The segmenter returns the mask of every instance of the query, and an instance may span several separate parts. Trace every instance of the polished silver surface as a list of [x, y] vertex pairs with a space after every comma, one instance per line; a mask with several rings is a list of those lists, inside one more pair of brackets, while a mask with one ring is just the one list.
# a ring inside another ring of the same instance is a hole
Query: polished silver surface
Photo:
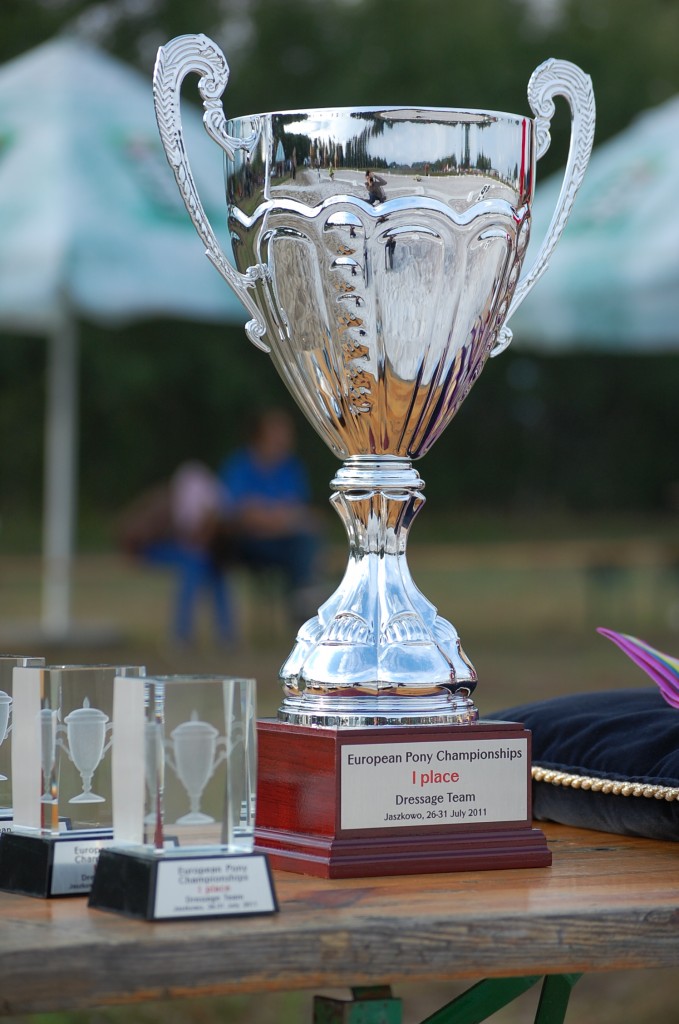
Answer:
[[443, 693], [413, 700], [406, 704], [397, 694], [380, 693], [379, 701], [372, 695], [339, 696], [331, 691], [325, 694], [319, 694], [311, 701], [302, 694], [288, 694], [278, 713], [279, 720], [293, 724], [311, 727], [350, 728], [364, 728], [368, 726], [439, 725], [468, 725], [478, 721], [478, 712], [467, 691], [459, 691], [455, 694]]
[[[410, 577], [405, 552], [408, 528], [423, 502], [421, 480], [411, 464], [431, 447], [461, 406], [489, 356], [500, 352], [512, 338], [505, 322], [540, 277], [561, 234], [592, 148], [594, 108], [590, 79], [569, 62], [548, 60], [530, 78], [529, 101], [536, 118], [492, 111], [403, 107], [336, 108], [268, 113], [226, 120], [220, 99], [228, 79], [228, 64], [218, 47], [204, 36], [181, 36], [160, 49], [153, 83], [160, 134], [184, 201], [211, 260], [253, 316], [246, 329], [251, 340], [269, 353], [283, 380], [316, 431], [345, 464], [335, 478], [333, 499], [349, 536], [350, 560], [341, 586], [302, 629], [281, 673], [286, 695], [279, 717], [302, 724], [335, 725], [474, 720], [468, 695], [477, 678], [454, 629], [421, 594]], [[184, 146], [179, 103], [180, 84], [189, 72], [199, 73], [207, 131], [225, 152], [226, 204], [232, 256], [225, 255], [199, 201]], [[572, 110], [573, 128], [566, 176], [550, 228], [531, 269], [519, 278], [529, 236], [536, 160], [547, 148], [554, 95], [564, 95]], [[378, 177], [371, 187], [367, 172]]]

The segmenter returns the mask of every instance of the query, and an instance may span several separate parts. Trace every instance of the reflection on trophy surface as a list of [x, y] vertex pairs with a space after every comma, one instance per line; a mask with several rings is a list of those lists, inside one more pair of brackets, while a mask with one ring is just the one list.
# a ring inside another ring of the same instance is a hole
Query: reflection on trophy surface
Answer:
[[[0, 746], [4, 741], [10, 728], [9, 721], [12, 699], [6, 692], [0, 690]], [[7, 776], [0, 773], [0, 781], [7, 781]]]
[[[285, 696], [278, 718], [294, 724], [350, 727], [385, 724], [465, 724], [478, 718], [471, 696], [477, 677], [454, 628], [418, 590], [406, 564], [406, 543], [410, 527], [423, 502], [422, 481], [411, 463], [429, 450], [459, 409], [490, 356], [500, 353], [512, 339], [505, 322], [541, 275], [562, 232], [592, 148], [594, 108], [590, 79], [569, 62], [549, 60], [538, 68], [529, 82], [529, 101], [536, 118], [494, 111], [407, 107], [325, 108], [225, 118], [221, 102], [229, 70], [220, 48], [204, 36], [182, 36], [160, 49], [154, 79], [156, 110], [162, 140], [184, 201], [209, 257], [249, 311], [248, 337], [271, 357], [281, 377], [313, 427], [343, 463], [333, 481], [333, 503], [345, 526], [351, 548], [346, 573], [338, 589], [302, 628], [281, 672]], [[205, 215], [192, 178], [182, 132], [179, 93], [187, 73], [198, 72], [207, 132], [225, 152], [226, 198], [232, 257], [227, 259]], [[550, 229], [530, 270], [520, 277], [529, 236], [536, 162], [548, 146], [555, 95], [564, 96], [572, 109], [573, 131], [564, 182]]]
[[220, 763], [226, 756], [226, 741], [210, 723], [198, 720], [198, 714], [195, 710], [191, 716], [191, 720], [183, 723], [172, 731], [170, 744], [173, 757], [168, 756], [168, 760], [189, 796], [191, 810], [177, 819], [176, 824], [187, 825], [212, 824], [215, 818], [202, 812], [200, 807], [203, 791]]
[[162, 724], [152, 721], [145, 724], [145, 782], [150, 809], [143, 820], [145, 824], [155, 826], [160, 818], [165, 781], [164, 773], [165, 763], [164, 743], [162, 732]]
[[227, 803], [231, 818], [227, 829], [236, 843], [251, 844], [254, 835], [255, 817], [257, 765], [257, 746], [254, 689], [249, 680], [235, 679], [230, 691], [224, 692], [225, 722], [225, 734], [227, 738], [228, 779], [229, 795]]
[[65, 718], [67, 738], [67, 744], [63, 747], [80, 774], [84, 791], [70, 799], [68, 803], [105, 803], [105, 797], [92, 793], [92, 779], [95, 771], [110, 746], [110, 742], [105, 746], [106, 733], [112, 729], [108, 716], [101, 710], [91, 707], [89, 699], [85, 697], [82, 707], [74, 710]]
[[16, 711], [13, 695], [15, 668], [44, 665], [44, 659], [40, 657], [0, 653], [0, 818], [12, 818], [12, 739], [14, 731], [14, 722]]
[[42, 767], [42, 795], [41, 799], [43, 803], [52, 803], [55, 798], [55, 794], [57, 790], [56, 773], [56, 757], [58, 724], [59, 712], [46, 707], [40, 711], [40, 724]]

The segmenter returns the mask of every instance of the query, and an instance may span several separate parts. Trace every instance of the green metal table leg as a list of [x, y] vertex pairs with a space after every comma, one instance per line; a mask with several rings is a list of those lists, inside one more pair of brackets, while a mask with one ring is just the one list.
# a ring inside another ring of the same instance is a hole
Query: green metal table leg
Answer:
[[422, 1024], [480, 1024], [493, 1014], [522, 994], [538, 982], [541, 975], [518, 978], [487, 979], [478, 983], [422, 1022]]
[[567, 1009], [569, 1000], [573, 987], [582, 975], [578, 974], [566, 974], [564, 975], [549, 975], [545, 977], [535, 1018], [535, 1024], [563, 1024]]
[[314, 997], [313, 1012], [313, 1024], [402, 1024], [402, 1004], [400, 999], [392, 997], [390, 986], [379, 986], [377, 987], [356, 987], [351, 989], [352, 997], [350, 1001], [318, 996]]
[[[428, 1017], [420, 1024], [480, 1024], [542, 980], [541, 975], [516, 978], [488, 979], [480, 982]], [[389, 986], [353, 988], [351, 1001], [315, 996], [313, 1024], [402, 1024], [402, 1007], [400, 999], [393, 998]], [[577, 974], [545, 975], [535, 1017], [534, 1024], [563, 1024], [571, 992], [581, 975]]]

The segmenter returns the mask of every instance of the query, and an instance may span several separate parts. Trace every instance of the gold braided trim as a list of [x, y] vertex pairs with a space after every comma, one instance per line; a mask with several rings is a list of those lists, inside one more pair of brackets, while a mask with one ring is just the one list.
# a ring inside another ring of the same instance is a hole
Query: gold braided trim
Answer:
[[533, 780], [539, 782], [545, 782], [555, 786], [560, 786], [626, 797], [643, 797], [669, 801], [679, 801], [679, 787], [670, 787], [661, 785], [616, 781], [543, 768], [536, 765], [531, 770]]

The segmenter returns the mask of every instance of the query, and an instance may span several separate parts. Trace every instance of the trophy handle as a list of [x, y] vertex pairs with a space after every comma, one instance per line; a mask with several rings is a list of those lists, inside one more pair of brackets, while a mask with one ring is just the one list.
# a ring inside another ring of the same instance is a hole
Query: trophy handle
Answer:
[[221, 98], [229, 78], [229, 68], [224, 55], [217, 45], [204, 35], [180, 35], [158, 50], [153, 79], [154, 104], [161, 140], [185, 205], [198, 234], [206, 247], [206, 254], [253, 317], [246, 325], [247, 336], [259, 348], [268, 353], [269, 349], [263, 339], [266, 330], [259, 311], [248, 291], [266, 274], [266, 268], [260, 265], [248, 268], [246, 275], [238, 273], [229, 262], [220, 246], [200, 200], [187, 155], [181, 117], [181, 85], [187, 74], [194, 72], [200, 75], [198, 86], [204, 109], [203, 121], [208, 134], [232, 159], [238, 149], [251, 153], [258, 143], [261, 131], [261, 120], [253, 116], [253, 133], [245, 139], [236, 139], [228, 134]]
[[113, 742], [113, 724], [110, 722], [105, 725], [104, 735], [109, 732], [109, 737], [108, 741], [103, 748], [102, 753], [101, 759], [102, 761], [107, 752], [111, 749]]
[[[571, 133], [568, 157], [563, 181], [555, 209], [546, 236], [531, 268], [519, 281], [506, 318], [507, 322], [548, 267], [549, 260], [569, 217], [574, 200], [583, 178], [592, 150], [595, 121], [595, 105], [591, 79], [577, 66], [567, 61], [552, 58], [540, 65], [532, 74], [528, 87], [529, 104], [536, 117], [536, 160], [548, 150], [551, 141], [549, 129], [554, 110], [553, 96], [561, 95], [566, 99], [571, 109]], [[498, 341], [489, 354], [492, 358], [506, 349], [512, 339], [512, 331], [506, 325], [501, 328]]]
[[179, 779], [179, 775], [174, 758], [174, 745], [171, 739], [162, 739], [163, 755], [164, 761], [170, 766]]
[[65, 752], [71, 762], [74, 763], [71, 754], [70, 749], [65, 739], [67, 736], [67, 727], [61, 723], [57, 725], [55, 732], [55, 747], [58, 747]]
[[228, 741], [226, 737], [222, 736], [217, 741], [215, 749], [215, 758], [213, 763], [212, 774], [222, 762], [226, 760], [229, 752], [228, 747]]

